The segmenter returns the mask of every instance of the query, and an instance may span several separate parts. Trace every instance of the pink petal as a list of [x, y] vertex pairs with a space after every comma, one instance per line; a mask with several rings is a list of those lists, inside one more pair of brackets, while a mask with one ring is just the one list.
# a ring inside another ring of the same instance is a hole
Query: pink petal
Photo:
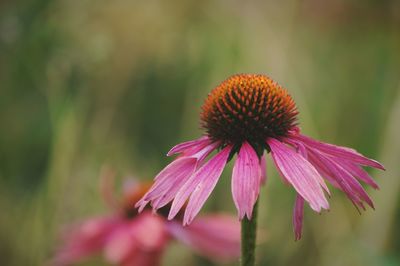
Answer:
[[165, 221], [158, 216], [154, 215], [149, 211], [147, 211], [130, 220], [126, 220], [125, 224], [113, 233], [109, 238], [105, 247], [105, 255], [108, 261], [114, 264], [125, 265], [154, 265], [147, 263], [149, 261], [154, 261], [152, 258], [153, 255], [161, 252], [165, 249], [170, 234], [166, 231]]
[[136, 252], [132, 253], [130, 257], [126, 258], [121, 264], [118, 265], [123, 266], [157, 266], [161, 265], [163, 251], [165, 251], [163, 249], [159, 250], [145, 251], [138, 249], [137, 248]]
[[379, 189], [379, 187], [378, 185], [368, 173], [360, 167], [356, 165], [349, 163], [345, 161], [342, 161], [338, 163], [340, 165], [348, 171], [352, 175], [356, 177], [360, 180], [364, 182], [369, 185], [375, 189]]
[[215, 215], [211, 216], [201, 217], [193, 221], [189, 226], [183, 227], [177, 222], [170, 222], [167, 227], [173, 236], [180, 240], [187, 245], [193, 248], [197, 252], [211, 259], [228, 260], [237, 259], [240, 255], [240, 224], [235, 218], [223, 215]]
[[141, 212], [150, 201], [154, 210], [157, 210], [170, 202], [176, 195], [179, 189], [193, 173], [199, 165], [201, 165], [206, 157], [217, 147], [218, 143], [213, 143], [202, 148], [189, 156], [183, 156], [175, 160], [157, 175], [155, 179], [155, 183], [140, 201], [134, 206], [139, 207], [139, 212]]
[[359, 206], [364, 209], [365, 209], [362, 203], [362, 201], [365, 201], [370, 207], [374, 209], [374, 205], [373, 202], [365, 190], [357, 180], [346, 170], [339, 164], [333, 160], [329, 158], [330, 162], [333, 163], [334, 167], [334, 173], [339, 180], [343, 182], [344, 181], [347, 183], [351, 190], [346, 193], [351, 193], [353, 198], [356, 198], [359, 203], [361, 203]]
[[295, 202], [295, 204], [293, 212], [293, 223], [295, 236], [295, 240], [300, 240], [302, 235], [303, 218], [304, 206], [304, 199], [298, 194], [297, 194]]
[[267, 172], [266, 157], [266, 153], [264, 152], [262, 157], [261, 158], [260, 162], [261, 174], [260, 182], [263, 186], [266, 183], [267, 179]]
[[159, 173], [157, 175], [154, 179], [156, 181], [159, 179], [167, 179], [179, 172], [184, 171], [188, 168], [192, 169], [192, 168], [196, 166], [197, 160], [197, 158], [193, 157], [179, 157], [169, 164]]
[[304, 158], [308, 160], [308, 156], [306, 147], [300, 142], [296, 142], [297, 148], [298, 146], [298, 151]]
[[184, 225], [191, 223], [193, 219], [197, 214], [211, 193], [215, 186], [227, 162], [232, 146], [227, 146], [220, 152], [216, 156], [211, 159], [191, 177], [195, 180], [199, 180], [191, 195], [186, 208], [183, 221]]
[[183, 179], [178, 179], [173, 183], [171, 184], [170, 188], [157, 198], [152, 201], [152, 205], [154, 209], [159, 209], [165, 206], [173, 200], [177, 194], [180, 188], [186, 183], [187, 179], [187, 178]]
[[[312, 157], [311, 155], [309, 159], [309, 153], [307, 152], [307, 148], [305, 147], [301, 141], [299, 141], [292, 139], [289, 138], [285, 139], [285, 142], [296, 147], [297, 147], [298, 153], [299, 153], [308, 161], [313, 165], [320, 174], [322, 174], [314, 164], [312, 163], [310, 158]], [[318, 174], [318, 179], [319, 183], [324, 190], [329, 194], [327, 195], [331, 195], [331, 194], [323, 178], [319, 175]]]
[[341, 189], [341, 187], [334, 178], [330, 177], [332, 176], [332, 174], [328, 168], [320, 161], [314, 151], [310, 150], [310, 151], [308, 154], [309, 161], [317, 170], [324, 178], [336, 188]]
[[[330, 170], [327, 170], [325, 165], [321, 164], [319, 157], [323, 156], [331, 158], [333, 160], [342, 167], [353, 176], [357, 177], [360, 180], [370, 185], [377, 190], [379, 188], [375, 181], [368, 174], [368, 173], [355, 163], [346, 159], [341, 158], [336, 156], [332, 156], [316, 148], [307, 145], [307, 148], [303, 148], [302, 154], [308, 151], [309, 159], [308, 159], [321, 174], [331, 183], [336, 187], [341, 188], [335, 179], [332, 179], [332, 174], [329, 174]], [[288, 141], [292, 144], [298, 146], [304, 146], [302, 140], [290, 139]]]
[[78, 261], [85, 257], [101, 250], [105, 244], [108, 237], [120, 224], [120, 220], [113, 217], [105, 217], [103, 218], [93, 218], [88, 220], [77, 226], [66, 231], [64, 237], [64, 245], [57, 253], [51, 265], [68, 265]]
[[276, 166], [287, 180], [289, 181], [296, 190], [310, 205], [313, 210], [320, 212], [321, 208], [328, 209], [329, 205], [325, 197], [320, 184], [320, 176], [316, 169], [302, 156], [291, 149], [279, 141], [272, 138], [268, 140], [268, 145], [270, 146], [273, 159]]
[[141, 199], [135, 204], [135, 208], [138, 208], [138, 213], [140, 213], [144, 210], [146, 206], [150, 201], [147, 201], [142, 198], [143, 199]]
[[181, 143], [173, 147], [167, 154], [167, 156], [172, 156], [172, 155], [185, 152], [185, 151], [193, 148], [194, 147], [203, 147], [209, 144], [210, 142], [209, 138], [206, 136], [201, 137], [201, 138], [194, 140]]
[[[151, 188], [143, 197], [143, 201], [152, 201], [160, 197], [165, 196], [172, 186], [177, 182], [183, 179], [184, 180], [190, 176], [195, 171], [197, 164], [197, 159], [190, 157], [182, 157], [175, 160], [165, 168], [156, 176], [155, 181]], [[139, 204], [135, 205], [139, 207]]]
[[132, 236], [129, 231], [127, 226], [125, 225], [114, 232], [110, 237], [106, 243], [104, 250], [104, 254], [107, 260], [108, 261], [113, 264], [122, 264], [126, 259], [130, 257], [134, 254], [136, 255], [137, 244]]
[[244, 142], [241, 147], [233, 169], [232, 180], [232, 192], [234, 201], [237, 209], [239, 213], [239, 219], [243, 219], [246, 214], [249, 220], [252, 216], [253, 207], [258, 197], [260, 186], [260, 182], [261, 172], [259, 159], [256, 153], [251, 145], [246, 142]]
[[218, 143], [212, 143], [198, 150], [189, 156], [183, 156], [176, 159], [161, 171], [155, 178], [155, 182], [148, 192], [134, 206], [139, 209], [140, 213], [145, 207], [150, 201], [155, 211], [169, 203], [175, 196], [178, 190], [192, 174], [196, 170], [198, 166], [202, 164], [205, 158], [217, 147]]
[[355, 150], [350, 148], [339, 146], [321, 142], [300, 134], [293, 134], [291, 137], [298, 139], [307, 145], [315, 149], [317, 149], [327, 154], [347, 160], [351, 161], [355, 163], [376, 168], [378, 169], [385, 170], [384, 166], [378, 162], [372, 159], [366, 157]]
[[317, 152], [312, 151], [314, 152], [310, 152], [310, 161], [318, 170], [332, 185], [346, 193], [349, 198], [357, 209], [358, 211], [358, 207], [364, 208], [361, 201], [356, 197], [354, 195], [351, 188], [347, 182], [341, 176], [336, 173], [336, 167], [331, 164], [327, 159]]
[[199, 164], [203, 164], [202, 163], [208, 155], [216, 149], [218, 148], [219, 144], [219, 142], [215, 142], [205, 146], [198, 150], [192, 150], [187, 152], [186, 151], [184, 156], [197, 158]]
[[[229, 145], [206, 163], [188, 179], [186, 183], [180, 188], [172, 204], [168, 218], [169, 220], [173, 219], [182, 207], [186, 201], [192, 193], [197, 187], [202, 188], [207, 177], [212, 178], [217, 172], [217, 166], [221, 166], [223, 164], [221, 172], [225, 164], [231, 148]], [[225, 157], [225, 161], [223, 161]]]
[[[346, 158], [332, 155], [327, 153], [319, 148], [308, 145], [306, 149], [309, 155], [309, 160], [319, 172], [335, 186], [339, 188], [346, 193], [348, 197], [358, 209], [358, 207], [365, 209], [363, 202], [364, 201], [374, 209], [372, 201], [364, 189], [356, 179], [357, 178], [376, 188], [378, 187], [374, 180], [353, 160]], [[339, 149], [352, 152], [355, 151], [347, 148], [339, 147]], [[296, 144], [306, 143], [299, 140], [294, 140]]]
[[134, 223], [131, 223], [130, 230], [131, 234], [134, 236], [135, 240], [140, 246], [141, 249], [146, 250], [157, 250], [164, 247], [168, 240], [168, 235], [165, 226], [165, 221], [161, 216], [155, 215], [149, 211], [141, 214], [135, 219]]
[[340, 162], [335, 162], [335, 160], [328, 156], [322, 153], [314, 152], [315, 155], [318, 156], [318, 160], [323, 163], [328, 175], [337, 182], [342, 190], [345, 192], [354, 205], [365, 209], [362, 201], [367, 202], [373, 209], [373, 203], [363, 188], [355, 178], [346, 170], [340, 165]]

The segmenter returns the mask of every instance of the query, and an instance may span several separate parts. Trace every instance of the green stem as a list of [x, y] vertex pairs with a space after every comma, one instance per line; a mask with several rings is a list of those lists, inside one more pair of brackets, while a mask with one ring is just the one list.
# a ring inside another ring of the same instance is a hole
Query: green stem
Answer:
[[258, 199], [253, 209], [252, 219], [248, 220], [246, 216], [243, 219], [241, 223], [241, 250], [242, 254], [241, 259], [241, 266], [255, 266], [255, 255], [256, 235], [257, 225], [258, 203]]

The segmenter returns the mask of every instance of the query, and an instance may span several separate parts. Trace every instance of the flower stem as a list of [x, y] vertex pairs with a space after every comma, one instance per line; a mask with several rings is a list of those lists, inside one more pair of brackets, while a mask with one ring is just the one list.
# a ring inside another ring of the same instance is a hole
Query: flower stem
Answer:
[[258, 199], [253, 209], [252, 219], [250, 220], [245, 216], [241, 223], [241, 253], [242, 251], [241, 260], [241, 266], [255, 266], [255, 256], [256, 234], [257, 225], [258, 203]]

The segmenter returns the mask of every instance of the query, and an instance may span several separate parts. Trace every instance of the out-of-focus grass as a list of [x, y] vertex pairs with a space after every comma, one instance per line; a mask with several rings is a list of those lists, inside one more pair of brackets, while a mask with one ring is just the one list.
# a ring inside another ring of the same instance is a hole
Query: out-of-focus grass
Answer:
[[[381, 191], [373, 192], [377, 210], [360, 216], [340, 192], [333, 191], [331, 212], [317, 215], [307, 208], [303, 240], [293, 242], [291, 215], [294, 193], [284, 186], [269, 161], [267, 187], [262, 189], [259, 225], [268, 231], [267, 241], [259, 247], [259, 265], [399, 265], [400, 231], [399, 193], [397, 163], [400, 153], [397, 143], [399, 121], [398, 108], [400, 65], [400, 31], [400, 7], [397, 1], [329, 1], [322, 4], [317, 1], [256, 2], [252, 3], [221, 1], [101, 1], [29, 0], [21, 2], [2, 1], [0, 13], [0, 205], [3, 211], [0, 221], [0, 256], [3, 265], [41, 265], [50, 258], [57, 246], [57, 234], [63, 225], [106, 211], [98, 194], [99, 170], [107, 162], [120, 172], [121, 176], [134, 175], [141, 179], [151, 179], [169, 160], [163, 155], [175, 143], [199, 136], [198, 115], [202, 101], [210, 89], [228, 76], [238, 72], [266, 73], [289, 89], [298, 104], [302, 128], [305, 133], [329, 142], [351, 146], [387, 165], [388, 171], [373, 173], [382, 187]], [[206, 205], [209, 211], [222, 210], [235, 213], [230, 193], [230, 172], [226, 171]], [[204, 261], [174, 245], [165, 258], [165, 265], [173, 265], [178, 260], [187, 265], [208, 265]], [[91, 260], [89, 264], [98, 265], [102, 260]]]

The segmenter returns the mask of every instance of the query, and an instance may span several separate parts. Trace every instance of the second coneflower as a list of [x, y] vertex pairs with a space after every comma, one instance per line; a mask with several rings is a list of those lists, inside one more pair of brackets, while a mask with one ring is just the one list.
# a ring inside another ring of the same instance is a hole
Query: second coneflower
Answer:
[[123, 266], [157, 266], [161, 265], [163, 254], [174, 239], [178, 240], [199, 254], [211, 260], [224, 261], [238, 259], [240, 251], [240, 224], [234, 217], [220, 214], [212, 214], [200, 217], [189, 226], [182, 226], [180, 213], [173, 220], [169, 221], [163, 216], [170, 207], [166, 206], [159, 211], [159, 215], [155, 215], [148, 208], [139, 214], [133, 205], [148, 189], [149, 185], [145, 183], [128, 182], [124, 187], [124, 192], [121, 199], [114, 197], [112, 188], [108, 178], [113, 176], [104, 176], [102, 189], [104, 198], [112, 209], [107, 215], [91, 217], [74, 226], [70, 226], [62, 235], [63, 244], [59, 248], [49, 265], [56, 266], [74, 265], [87, 257], [102, 253], [109, 264]]
[[[172, 201], [172, 206], [167, 218], [172, 219], [187, 202], [183, 223], [188, 225], [198, 213], [215, 186], [227, 162], [236, 155], [232, 176], [232, 195], [239, 214], [239, 219], [252, 218], [253, 208], [258, 198], [260, 187], [266, 179], [265, 153], [271, 153], [274, 163], [285, 183], [290, 184], [297, 192], [293, 218], [296, 239], [301, 237], [304, 200], [317, 212], [330, 207], [324, 193], [329, 193], [325, 180], [344, 192], [357, 208], [365, 209], [364, 202], [373, 208], [373, 204], [359, 180], [375, 188], [379, 187], [361, 166], [368, 166], [380, 169], [384, 169], [380, 163], [364, 156], [352, 149], [321, 142], [301, 134], [296, 122], [298, 113], [295, 103], [287, 91], [268, 77], [263, 75], [242, 74], [232, 76], [211, 91], [202, 108], [201, 121], [206, 134], [199, 139], [179, 144], [169, 151], [168, 156], [180, 154], [175, 160], [161, 171], [155, 178], [155, 183], [136, 206], [143, 209], [149, 202], [156, 211]], [[217, 154], [207, 161], [207, 156], [216, 150]]]

